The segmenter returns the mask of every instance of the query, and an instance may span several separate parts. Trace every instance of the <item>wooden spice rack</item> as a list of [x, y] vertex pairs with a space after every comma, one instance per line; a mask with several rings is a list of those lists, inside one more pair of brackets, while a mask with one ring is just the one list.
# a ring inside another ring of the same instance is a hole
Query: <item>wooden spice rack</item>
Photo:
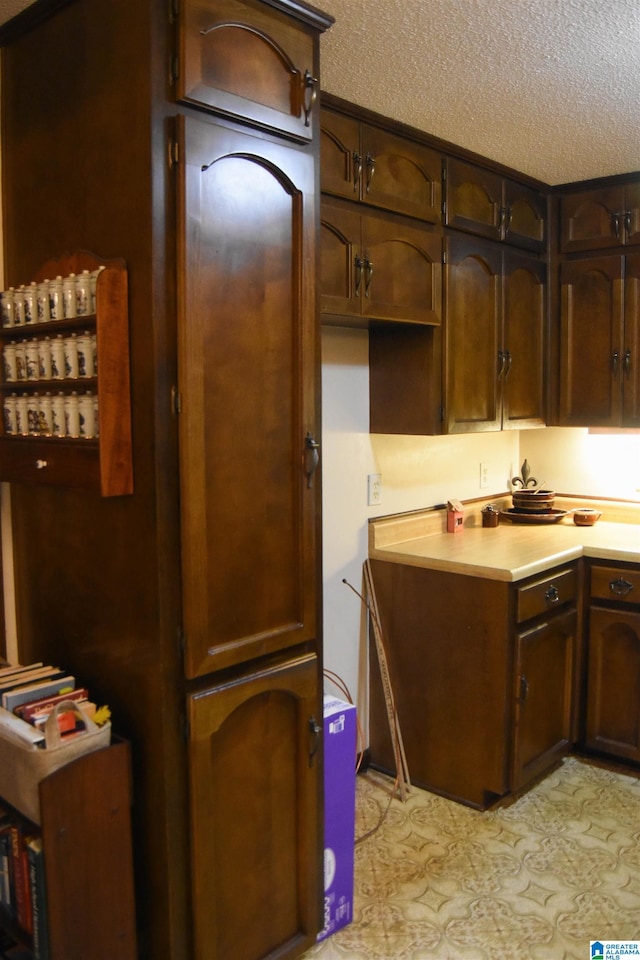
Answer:
[[69, 393], [80, 388], [97, 393], [99, 413], [99, 437], [95, 439], [43, 436], [6, 435], [4, 423], [0, 424], [0, 481], [61, 485], [98, 492], [105, 497], [125, 495], [133, 492], [128, 311], [128, 278], [124, 260], [118, 259], [104, 261], [85, 250], [44, 262], [34, 279], [37, 283], [50, 278], [104, 267], [96, 278], [96, 315], [0, 328], [0, 346], [16, 341], [87, 330], [97, 335], [97, 377], [81, 379], [7, 381], [3, 375], [0, 384], [0, 398], [15, 392], [31, 394], [52, 391]]

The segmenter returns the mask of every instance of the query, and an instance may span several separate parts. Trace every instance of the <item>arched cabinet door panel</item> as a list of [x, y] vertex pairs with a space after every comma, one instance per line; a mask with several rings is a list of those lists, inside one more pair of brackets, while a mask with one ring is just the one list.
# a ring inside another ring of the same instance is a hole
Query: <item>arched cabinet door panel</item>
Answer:
[[566, 194], [560, 198], [560, 244], [562, 252], [572, 252], [619, 247], [640, 242], [640, 181], [606, 187], [602, 187]]
[[318, 28], [325, 29], [333, 21], [316, 11], [305, 9], [304, 16], [296, 4], [297, 19], [269, 5], [247, 0], [186, 0], [180, 6], [180, 58], [176, 73], [177, 98], [230, 116], [242, 118], [301, 140], [310, 140], [314, 137], [315, 105], [318, 94], [318, 67], [315, 54], [315, 35]]
[[256, 136], [190, 118], [181, 124], [178, 347], [180, 408], [179, 425], [185, 668], [187, 676], [194, 677], [313, 640], [317, 629], [316, 602], [318, 479], [313, 472], [318, 463], [315, 382], [317, 362], [313, 266], [315, 238], [313, 157], [296, 147], [263, 142]]
[[323, 193], [341, 197], [435, 224], [441, 222], [441, 154], [420, 143], [325, 108], [321, 113], [321, 185]]
[[449, 240], [445, 272], [445, 426], [447, 434], [501, 429], [501, 416], [498, 375], [501, 337], [502, 252], [474, 239], [454, 238]]
[[368, 326], [371, 321], [387, 321], [405, 324], [439, 325], [441, 321], [441, 238], [410, 221], [386, 213], [362, 210], [338, 200], [333, 202], [323, 201], [321, 219], [321, 310], [323, 322], [356, 326]]
[[622, 387], [624, 371], [623, 343], [624, 335], [624, 259], [618, 255], [563, 262], [560, 268], [560, 363], [559, 424], [565, 426], [620, 426], [622, 411]]
[[544, 425], [546, 415], [545, 394], [546, 264], [534, 258], [509, 252], [504, 255], [504, 291], [503, 354], [506, 358], [500, 379], [502, 390], [503, 429], [517, 429]]
[[543, 252], [546, 240], [546, 198], [541, 192], [530, 185], [505, 178], [494, 172], [473, 164], [448, 157], [445, 166], [445, 224], [482, 237], [499, 241], [534, 252]]
[[318, 663], [312, 654], [251, 670], [188, 697], [192, 870], [195, 952], [198, 960], [226, 960], [298, 956], [314, 943], [319, 926], [319, 865], [322, 861], [319, 846], [318, 788], [319, 738], [322, 721], [318, 716]]

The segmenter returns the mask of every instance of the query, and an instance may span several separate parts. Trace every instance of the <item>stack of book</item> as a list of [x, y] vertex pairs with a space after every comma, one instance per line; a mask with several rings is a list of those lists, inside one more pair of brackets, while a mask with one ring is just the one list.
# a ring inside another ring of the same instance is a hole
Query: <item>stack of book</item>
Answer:
[[[96, 705], [89, 698], [88, 689], [77, 685], [74, 676], [57, 667], [40, 663], [27, 666], [0, 666], [0, 729], [3, 735], [44, 747], [44, 725], [49, 715], [56, 705], [65, 700], [73, 700], [85, 716], [96, 719]], [[78, 727], [84, 729], [75, 712], [65, 712], [58, 715], [58, 726], [62, 736], [75, 734]]]
[[22, 936], [14, 937], [4, 929], [0, 929], [0, 957], [15, 960], [26, 957], [30, 960], [45, 960], [49, 957], [46, 904], [46, 894], [41, 836], [37, 829], [28, 825], [9, 808], [0, 806], [0, 911], [9, 918], [12, 929], [18, 928], [32, 947], [26, 950]]

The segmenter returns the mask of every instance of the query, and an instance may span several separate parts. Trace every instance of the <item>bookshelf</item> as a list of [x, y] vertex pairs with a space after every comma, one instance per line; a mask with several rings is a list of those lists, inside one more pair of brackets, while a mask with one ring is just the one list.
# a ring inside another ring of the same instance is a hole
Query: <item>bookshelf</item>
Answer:
[[[0, 481], [62, 485], [96, 491], [106, 497], [130, 494], [133, 490], [131, 431], [127, 270], [123, 260], [102, 260], [90, 252], [80, 251], [44, 262], [30, 283], [21, 285], [25, 289], [57, 277], [80, 276], [85, 271], [98, 272], [95, 285], [95, 309], [83, 315], [33, 321], [0, 328], [0, 343], [4, 358], [14, 348], [25, 353], [47, 342], [53, 352], [53, 344], [69, 338], [93, 337], [96, 348], [96, 364], [91, 376], [79, 376], [77, 371], [57, 377], [42, 375], [42, 368], [34, 376], [8, 377], [7, 362], [3, 362], [0, 389], [4, 414], [0, 434]], [[93, 415], [96, 425], [89, 436], [64, 435], [55, 435], [40, 413], [40, 422], [34, 426], [38, 405], [45, 399], [50, 404], [59, 399], [61, 403], [75, 396], [75, 401], [97, 400]], [[28, 406], [29, 432], [17, 432], [10, 426], [7, 400]]]
[[[40, 783], [40, 833], [44, 858], [44, 867], [49, 960], [113, 960], [137, 960], [130, 814], [131, 798], [129, 743], [117, 740], [108, 747], [85, 755], [60, 768]], [[25, 943], [27, 950], [34, 945], [4, 913], [0, 915], [0, 926]], [[26, 832], [35, 832], [35, 826], [25, 819], [22, 824]]]

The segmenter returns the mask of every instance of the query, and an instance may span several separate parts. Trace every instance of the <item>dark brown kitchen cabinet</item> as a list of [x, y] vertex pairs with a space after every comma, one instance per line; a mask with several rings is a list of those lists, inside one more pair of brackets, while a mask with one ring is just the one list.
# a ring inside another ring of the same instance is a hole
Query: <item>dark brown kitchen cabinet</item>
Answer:
[[560, 248], [562, 252], [573, 252], [611, 248], [640, 243], [640, 181], [595, 188], [564, 194], [560, 199]]
[[559, 424], [565, 426], [640, 427], [640, 255], [634, 254], [625, 257], [613, 256], [566, 261], [560, 264], [560, 357], [559, 380]]
[[289, 3], [264, 3], [259, 0], [207, 0], [181, 4], [179, 21], [180, 55], [174, 70], [178, 98], [184, 102], [210, 108], [222, 114], [251, 121], [261, 127], [278, 131], [297, 139], [310, 140], [315, 136], [315, 103], [319, 90], [318, 68], [315, 37], [319, 23], [326, 25], [326, 19], [319, 14], [314, 24], [311, 10], [305, 7], [299, 19]]
[[[569, 751], [572, 744], [573, 696], [573, 670], [577, 637], [577, 618], [575, 606], [565, 607], [563, 612], [543, 616], [527, 624], [519, 626], [516, 634], [514, 690], [515, 705], [511, 789], [517, 789], [529, 782]], [[555, 577], [543, 580], [548, 612], [564, 604], [559, 592], [556, 599]], [[575, 588], [575, 571], [573, 571], [573, 582]]]
[[374, 211], [365, 212], [352, 204], [323, 200], [321, 218], [321, 292], [320, 307], [324, 323], [366, 326], [374, 319], [409, 324], [439, 324], [441, 317], [441, 238], [403, 218]]
[[179, 270], [182, 280], [178, 322], [183, 592], [186, 673], [193, 677], [316, 639], [317, 631], [315, 591], [316, 561], [316, 492], [320, 476], [312, 474], [316, 452], [308, 444], [317, 442], [315, 318], [311, 267], [315, 257], [314, 156], [282, 143], [262, 143], [259, 135], [220, 126], [205, 119], [187, 117], [180, 125], [180, 219]]
[[505, 177], [485, 168], [453, 158], [445, 160], [445, 225], [490, 239], [501, 241], [535, 252], [543, 252], [546, 240], [546, 197], [533, 187]]
[[[473, 806], [485, 808], [505, 793], [519, 788], [568, 751], [573, 739], [573, 672], [576, 638], [577, 570], [572, 564], [515, 584], [463, 574], [374, 560], [370, 561], [390, 672], [410, 777], [415, 784]], [[385, 703], [376, 657], [371, 658], [370, 743], [373, 764], [387, 770], [394, 770], [394, 756], [388, 732]]]
[[640, 761], [640, 570], [639, 566], [609, 565], [593, 563], [590, 574], [590, 607], [588, 633], [588, 671], [586, 737], [585, 743], [588, 748], [622, 759]]
[[[319, 34], [332, 20], [299, 0], [188, 0], [179, 4], [117, 0], [56, 1], [5, 40], [2, 52], [2, 179], [5, 276], [28, 278], [47, 260], [65, 250], [92, 250], [127, 263], [134, 492], [125, 497], [107, 497], [51, 485], [14, 484], [11, 495], [20, 660], [63, 663], [108, 703], [121, 734], [131, 743], [139, 960], [291, 959], [305, 952], [321, 925], [321, 789], [313, 751], [321, 708], [321, 512], [317, 287], [319, 105], [303, 81], [306, 71], [318, 78]], [[220, 763], [190, 737], [200, 723], [211, 723], [209, 741], [224, 758]], [[167, 65], [183, 60], [188, 33], [193, 47], [177, 69], [178, 83], [167, 85]], [[234, 807], [250, 813], [240, 819], [248, 842], [241, 850]], [[222, 19], [228, 24], [198, 36]], [[238, 903], [228, 910], [230, 890]]]
[[321, 723], [317, 713], [317, 661], [309, 654], [262, 666], [190, 695], [188, 704], [191, 813], [195, 922], [195, 956], [208, 960], [293, 955], [314, 945], [317, 931], [317, 902], [318, 814], [316, 801], [319, 757], [317, 740]]
[[351, 117], [325, 108], [321, 112], [321, 188], [323, 193], [364, 203], [435, 224], [441, 221], [441, 155], [424, 145]]
[[544, 358], [546, 317], [545, 294], [546, 268], [539, 260], [506, 252], [497, 246], [461, 237], [448, 237], [444, 274], [445, 302], [444, 391], [444, 432], [456, 433], [540, 426], [545, 422], [544, 395]]

